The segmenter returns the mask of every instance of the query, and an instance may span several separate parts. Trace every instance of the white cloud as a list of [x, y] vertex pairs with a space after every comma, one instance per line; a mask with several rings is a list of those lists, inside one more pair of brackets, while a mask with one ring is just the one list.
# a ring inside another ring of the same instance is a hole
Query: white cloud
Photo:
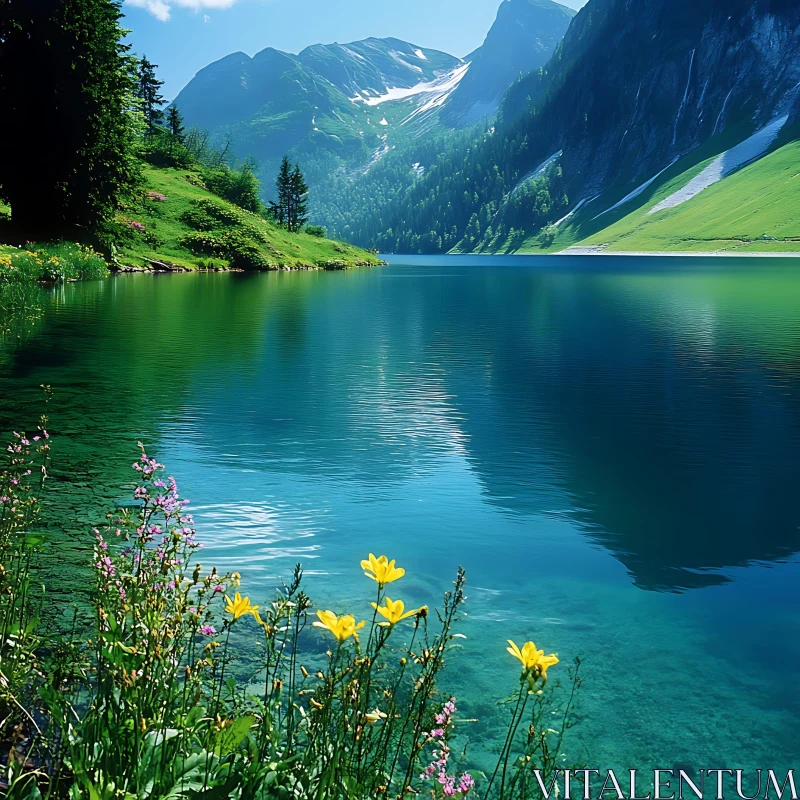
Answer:
[[165, 0], [125, 0], [131, 6], [142, 8], [146, 10], [162, 22], [167, 22], [170, 18], [170, 7]]
[[165, 22], [169, 21], [172, 9], [176, 7], [186, 8], [197, 12], [207, 9], [227, 9], [234, 5], [239, 0], [125, 0], [129, 5], [144, 9], [161, 21]]
[[235, 4], [239, 0], [170, 0], [174, 5], [192, 9], [196, 11], [203, 9], [225, 9], [230, 7]]

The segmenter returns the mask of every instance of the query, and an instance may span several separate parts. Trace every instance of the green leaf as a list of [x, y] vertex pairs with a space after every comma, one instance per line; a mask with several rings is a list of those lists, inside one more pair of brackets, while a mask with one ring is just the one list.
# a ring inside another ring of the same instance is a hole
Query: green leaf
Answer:
[[226, 755], [235, 751], [239, 746], [255, 723], [255, 716], [249, 715], [235, 720], [231, 726], [227, 728], [218, 735], [218, 742], [213, 751], [218, 755]]

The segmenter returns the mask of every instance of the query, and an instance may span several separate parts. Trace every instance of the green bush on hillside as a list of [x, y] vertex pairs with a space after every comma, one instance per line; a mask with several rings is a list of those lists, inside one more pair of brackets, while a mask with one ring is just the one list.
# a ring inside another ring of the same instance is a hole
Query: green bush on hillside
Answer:
[[260, 184], [255, 172], [254, 166], [249, 162], [245, 162], [240, 169], [234, 169], [226, 165], [222, 165], [214, 168], [206, 168], [202, 170], [204, 181], [209, 190], [220, 197], [246, 210], [255, 213], [262, 213], [263, 205], [260, 199]]
[[303, 232], [309, 235], [320, 238], [327, 238], [328, 233], [326, 228], [322, 226], [314, 225], [307, 225], [303, 230]]
[[268, 260], [262, 252], [262, 248], [269, 240], [265, 233], [249, 220], [244, 213], [233, 205], [228, 205], [211, 200], [203, 199], [196, 201], [193, 205], [182, 217], [183, 222], [198, 232], [186, 235], [181, 241], [181, 245], [195, 254], [213, 256], [228, 260], [232, 267], [242, 269], [267, 269], [275, 263]]
[[236, 227], [246, 231], [249, 237], [266, 242], [267, 238], [263, 231], [259, 229], [257, 225], [252, 222], [252, 218], [245, 214], [234, 205], [222, 203], [209, 199], [200, 199], [195, 202], [192, 209], [184, 214], [183, 220], [186, 224], [199, 230], [211, 230], [218, 227]]
[[232, 268], [258, 270], [269, 269], [271, 265], [260, 249], [257, 243], [243, 231], [235, 229], [225, 229], [220, 231], [201, 231], [189, 234], [181, 240], [181, 245], [196, 255], [202, 255], [213, 256], [226, 259]]

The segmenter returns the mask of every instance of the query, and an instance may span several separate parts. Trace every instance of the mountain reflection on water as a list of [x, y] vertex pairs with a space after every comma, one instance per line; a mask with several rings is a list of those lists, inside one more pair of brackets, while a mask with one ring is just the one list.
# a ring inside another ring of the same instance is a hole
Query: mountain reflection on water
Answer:
[[[489, 502], [511, 514], [565, 513], [586, 535], [619, 558], [640, 588], [675, 591], [725, 582], [727, 568], [786, 558], [800, 549], [795, 483], [800, 463], [800, 405], [797, 398], [800, 325], [796, 315], [800, 294], [792, 267], [779, 262], [697, 267], [696, 271], [633, 270], [628, 260], [619, 271], [508, 266], [481, 268], [444, 261], [432, 266], [393, 267], [344, 275], [188, 276], [125, 279], [56, 289], [34, 335], [3, 342], [1, 419], [4, 428], [17, 427], [35, 406], [38, 383], [52, 384], [57, 392], [51, 414], [77, 444], [128, 451], [137, 438], [156, 438], [166, 423], [183, 420], [193, 429], [202, 428], [203, 445], [223, 462], [236, 442], [237, 462], [256, 470], [327, 475], [384, 487], [429, 469], [444, 453], [462, 452]], [[111, 490], [129, 476], [97, 466], [92, 479]]]

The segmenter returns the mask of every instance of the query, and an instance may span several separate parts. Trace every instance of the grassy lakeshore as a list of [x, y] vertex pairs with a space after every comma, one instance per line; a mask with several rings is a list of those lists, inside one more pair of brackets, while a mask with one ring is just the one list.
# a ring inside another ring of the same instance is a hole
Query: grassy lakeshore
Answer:
[[[239, 269], [243, 270], [298, 269], [340, 269], [381, 264], [380, 258], [359, 248], [305, 232], [292, 233], [260, 215], [245, 210], [215, 195], [205, 187], [200, 170], [176, 169], [143, 166], [144, 189], [139, 199], [126, 205], [117, 215], [111, 230], [112, 246], [103, 254], [89, 246], [73, 242], [0, 244], [0, 283], [91, 279], [105, 277], [113, 271], [178, 271]], [[9, 215], [8, 206], [0, 208], [0, 219]]]
[[240, 208], [212, 194], [205, 186], [199, 172], [185, 169], [160, 169], [148, 166], [144, 170], [146, 193], [143, 200], [120, 215], [119, 222], [123, 235], [118, 257], [120, 265], [147, 269], [159, 264], [191, 270], [201, 268], [251, 268], [262, 269], [372, 266], [381, 263], [377, 257], [351, 245], [304, 233], [291, 233], [263, 217]]

